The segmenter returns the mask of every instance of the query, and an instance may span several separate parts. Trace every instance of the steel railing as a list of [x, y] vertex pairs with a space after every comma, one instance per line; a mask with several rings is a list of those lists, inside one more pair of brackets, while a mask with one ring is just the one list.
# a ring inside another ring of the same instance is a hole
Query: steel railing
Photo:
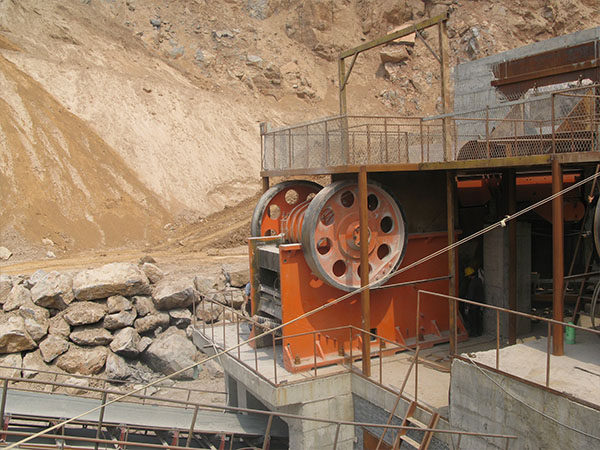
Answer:
[[[562, 90], [469, 112], [460, 112], [431, 117], [382, 116], [336, 116], [286, 127], [262, 130], [262, 169], [267, 172], [339, 167], [351, 165], [392, 164], [406, 164], [528, 156], [561, 153], [599, 152], [600, 106], [600, 85], [587, 85]], [[448, 146], [446, 157], [444, 146], [445, 138]], [[444, 137], [444, 123], [447, 129]]]

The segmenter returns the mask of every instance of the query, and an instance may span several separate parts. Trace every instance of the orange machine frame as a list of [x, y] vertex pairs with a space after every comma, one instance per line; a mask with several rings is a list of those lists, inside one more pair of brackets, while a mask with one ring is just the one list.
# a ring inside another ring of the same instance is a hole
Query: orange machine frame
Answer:
[[[354, 332], [351, 344], [349, 329], [325, 331], [329, 329], [351, 325], [357, 328], [361, 328], [361, 312], [360, 295], [356, 295], [338, 304], [284, 327], [282, 331], [284, 364], [287, 371], [296, 372], [312, 369], [314, 365], [323, 366], [341, 362], [349, 358], [351, 345], [353, 357], [361, 355], [362, 335]], [[371, 330], [374, 334], [409, 347], [415, 347], [417, 292], [419, 288], [447, 294], [449, 290], [449, 280], [445, 279], [420, 284], [371, 290]], [[340, 297], [347, 293], [328, 285], [314, 275], [305, 261], [301, 244], [280, 244], [279, 251], [282, 321], [286, 323], [324, 304]], [[449, 313], [448, 304], [433, 298], [423, 297], [420, 301], [420, 322], [419, 346], [429, 346], [449, 340]], [[410, 235], [402, 267], [431, 254], [447, 245], [447, 232]], [[446, 255], [441, 255], [392, 278], [385, 284], [392, 284], [448, 276], [448, 260]], [[250, 248], [253, 312], [255, 290], [257, 279], [255, 260], [256, 247], [262, 242], [278, 242], [275, 238], [250, 238]], [[461, 341], [467, 338], [466, 331], [459, 319], [458, 337]], [[371, 344], [372, 352], [379, 352], [379, 340], [374, 340]], [[384, 352], [399, 351], [388, 347]]]

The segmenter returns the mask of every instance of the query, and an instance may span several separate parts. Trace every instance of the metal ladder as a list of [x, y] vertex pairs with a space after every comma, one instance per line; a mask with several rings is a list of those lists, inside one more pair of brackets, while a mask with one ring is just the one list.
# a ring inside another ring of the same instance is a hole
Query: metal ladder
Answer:
[[[418, 442], [407, 435], [407, 430], [403, 429], [398, 432], [392, 449], [396, 450], [400, 448], [403, 442], [413, 448], [420, 450], [427, 450], [433, 437], [434, 431], [424, 431], [421, 442]], [[413, 415], [417, 407], [417, 402], [413, 401], [409, 405], [407, 412], [402, 422], [402, 426], [413, 426], [424, 429], [433, 429], [437, 426], [440, 416], [438, 413], [433, 413], [429, 424], [425, 424], [416, 419]]]

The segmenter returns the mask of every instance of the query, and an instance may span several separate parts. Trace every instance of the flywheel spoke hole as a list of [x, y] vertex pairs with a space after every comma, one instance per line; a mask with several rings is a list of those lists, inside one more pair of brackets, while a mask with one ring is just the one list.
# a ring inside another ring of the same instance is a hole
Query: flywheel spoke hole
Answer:
[[379, 205], [379, 201], [378, 197], [374, 194], [369, 194], [367, 198], [367, 202], [368, 210], [370, 211], [374, 211]]
[[328, 238], [322, 238], [318, 241], [317, 246], [317, 250], [319, 254], [324, 255], [328, 253], [331, 249], [332, 244], [330, 239]]
[[390, 253], [391, 251], [390, 246], [386, 244], [383, 244], [378, 247], [377, 251], [377, 255], [380, 260], [382, 260], [387, 257]]
[[347, 208], [350, 208], [354, 203], [355, 198], [353, 193], [351, 191], [347, 190], [341, 194], [340, 201], [343, 206]]
[[[360, 278], [361, 270], [361, 265], [359, 264], [357, 268], [357, 273]], [[371, 264], [369, 264], [369, 273], [371, 273], [373, 268]]]
[[322, 224], [326, 226], [333, 224], [335, 216], [335, 215], [334, 211], [330, 208], [328, 207], [323, 210], [320, 215], [319, 219]]
[[285, 196], [285, 200], [289, 205], [293, 205], [297, 203], [299, 198], [299, 195], [297, 191], [293, 189], [289, 189], [286, 193]]
[[333, 274], [338, 277], [339, 277], [343, 276], [346, 272], [347, 268], [346, 264], [343, 260], [339, 260], [334, 263], [334, 264], [332, 268]]
[[275, 220], [279, 218], [281, 214], [281, 209], [278, 205], [274, 204], [269, 206], [268, 214], [271, 219]]
[[306, 201], [310, 201], [315, 197], [316, 193], [312, 192], [308, 194], [306, 198]]
[[391, 217], [387, 216], [381, 219], [380, 225], [382, 232], [387, 233], [391, 232], [393, 228], [393, 221]]
[[271, 229], [269, 229], [263, 234], [266, 236], [275, 236], [277, 234], [275, 230]]

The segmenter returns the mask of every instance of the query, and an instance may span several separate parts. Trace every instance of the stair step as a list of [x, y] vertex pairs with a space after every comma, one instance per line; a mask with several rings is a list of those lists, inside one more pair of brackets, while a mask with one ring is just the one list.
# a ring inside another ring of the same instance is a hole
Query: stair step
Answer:
[[415, 425], [420, 428], [429, 428], [428, 426], [414, 417], [409, 417], [407, 418], [408, 422], [409, 422]]
[[420, 447], [420, 443], [411, 438], [406, 435], [403, 435], [399, 438], [416, 449], [419, 449]]

